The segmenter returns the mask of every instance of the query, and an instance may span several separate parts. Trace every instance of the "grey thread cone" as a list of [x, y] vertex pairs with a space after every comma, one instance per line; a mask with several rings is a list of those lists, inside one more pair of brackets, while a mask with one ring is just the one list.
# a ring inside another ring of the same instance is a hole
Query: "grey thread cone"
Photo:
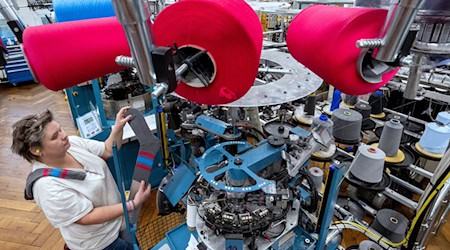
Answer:
[[363, 118], [362, 124], [365, 126], [369, 124], [370, 124], [371, 120], [370, 121], [370, 116], [372, 108], [369, 104], [366, 104], [359, 102], [355, 105], [355, 110], [362, 114]]
[[399, 120], [392, 119], [392, 120], [385, 122], [385, 123], [380, 139], [378, 148], [382, 149], [385, 153], [387, 156], [392, 157], [396, 156], [399, 148], [400, 147], [401, 139], [403, 132], [403, 126]]
[[355, 141], [359, 140], [360, 136], [361, 129], [362, 123], [362, 115], [358, 112], [353, 110], [343, 109], [338, 109], [333, 111], [332, 120], [334, 124], [333, 129], [333, 137], [341, 140], [348, 141]]
[[361, 145], [358, 149], [358, 151], [350, 167], [350, 171], [352, 175], [360, 180], [364, 181], [368, 183], [378, 183], [382, 181], [383, 174], [384, 170], [384, 164], [385, 154], [382, 150], [366, 145]]

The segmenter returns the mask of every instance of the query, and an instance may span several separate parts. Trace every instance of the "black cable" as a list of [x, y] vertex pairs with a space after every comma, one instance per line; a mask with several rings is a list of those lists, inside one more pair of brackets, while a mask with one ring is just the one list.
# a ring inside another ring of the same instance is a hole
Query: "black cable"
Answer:
[[287, 208], [283, 210], [283, 212], [280, 216], [272, 218], [270, 221], [271, 222], [278, 221], [285, 217], [287, 214], [289, 210], [290, 212], [292, 205], [289, 203]]
[[265, 233], [270, 237], [268, 238], [272, 238], [273, 239], [278, 237], [282, 235], [286, 228], [287, 227], [285, 222], [282, 223], [283, 227], [283, 228], [279, 234], [275, 234]]
[[299, 173], [301, 176], [297, 179], [295, 184], [300, 186], [304, 179], [305, 180], [307, 181], [309, 186], [310, 190], [311, 197], [309, 205], [305, 206], [304, 209], [311, 213], [312, 213], [317, 210], [318, 204], [318, 193], [313, 181], [311, 177], [308, 173], [303, 170], [300, 170]]

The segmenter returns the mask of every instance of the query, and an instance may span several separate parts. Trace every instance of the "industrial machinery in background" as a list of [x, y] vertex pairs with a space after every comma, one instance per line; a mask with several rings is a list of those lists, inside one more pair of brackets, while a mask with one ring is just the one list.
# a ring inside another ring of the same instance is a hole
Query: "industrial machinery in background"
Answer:
[[145, 89], [146, 87], [140, 83], [137, 76], [130, 70], [124, 70], [117, 74], [109, 76], [105, 87], [101, 90], [102, 94], [102, 101], [105, 113], [107, 119], [114, 120], [117, 113], [122, 107], [129, 106], [134, 108], [143, 113], [148, 113], [152, 108], [152, 102], [151, 93]]
[[[150, 183], [158, 188], [157, 205], [159, 215], [166, 216], [175, 213], [186, 214], [186, 222], [168, 231], [160, 242], [147, 243], [144, 235], [139, 238], [141, 247], [155, 249], [225, 249], [229, 250], [254, 249], [341, 249], [343, 233], [350, 229], [363, 233], [367, 239], [348, 249], [423, 249], [430, 235], [438, 230], [449, 209], [441, 201], [446, 200], [450, 185], [447, 147], [450, 137], [449, 100], [442, 98], [447, 92], [447, 65], [450, 27], [448, 21], [448, 1], [404, 0], [394, 3], [379, 38], [371, 39], [360, 38], [354, 46], [362, 49], [360, 60], [355, 63], [360, 77], [370, 82], [401, 65], [405, 65], [387, 85], [365, 96], [341, 95], [340, 90], [324, 89], [322, 78], [300, 63], [286, 49], [285, 34], [294, 16], [304, 10], [292, 9], [289, 3], [261, 3], [249, 2], [254, 10], [259, 13], [266, 37], [253, 86], [240, 98], [216, 105], [207, 105], [184, 98], [176, 92], [180, 80], [195, 90], [213, 88], [218, 66], [208, 50], [193, 46], [155, 45], [149, 13], [145, 1], [125, 1], [113, 0], [112, 4], [127, 39], [131, 56], [117, 55], [116, 63], [127, 69], [66, 89], [74, 121], [79, 126], [83, 136], [102, 140], [108, 136], [116, 113], [122, 106], [131, 106], [142, 112], [151, 131], [156, 133], [161, 142], [161, 149], [154, 162]], [[123, 169], [114, 173], [128, 186], [139, 144], [127, 130], [124, 136], [125, 143], [111, 164]], [[356, 1], [358, 6], [381, 7], [381, 1], [369, 1]], [[174, 3], [154, 1], [160, 8]], [[134, 235], [137, 226], [128, 224], [128, 230]], [[295, 1], [295, 4], [328, 2], [318, 1]], [[218, 98], [233, 96], [224, 90]], [[426, 66], [429, 73], [419, 74]], [[345, 5], [349, 1], [333, 1]], [[189, 97], [201, 99], [197, 94]]]
[[10, 83], [15, 86], [23, 82], [33, 81], [33, 77], [25, 58], [21, 47], [23, 32], [26, 27], [18, 13], [18, 6], [16, 1], [1, 0], [0, 3], [0, 12], [9, 28], [4, 27], [2, 34], [2, 50], [0, 55], [1, 59], [0, 65], [3, 73], [2, 80]]
[[[341, 242], [343, 229], [352, 229], [363, 233], [371, 240], [361, 242], [358, 249], [396, 249], [406, 245], [408, 249], [422, 249], [432, 231], [439, 227], [446, 214], [446, 206], [431, 202], [430, 193], [423, 190], [414, 180], [429, 180], [440, 185], [438, 202], [446, 197], [448, 184], [444, 180], [448, 174], [448, 167], [442, 163], [436, 172], [440, 177], [432, 177], [432, 173], [414, 164], [423, 166], [421, 161], [416, 161], [417, 153], [411, 153], [417, 133], [409, 131], [426, 123], [411, 116], [415, 110], [401, 107], [405, 102], [391, 109], [387, 108], [391, 91], [396, 91], [394, 82], [402, 75], [396, 77], [380, 92], [374, 93], [370, 98], [353, 96], [356, 112], [335, 110], [331, 114], [335, 125], [330, 127], [319, 122], [317, 111], [325, 112], [325, 107], [329, 104], [324, 99], [306, 98], [299, 100], [279, 96], [272, 102], [266, 102], [268, 94], [260, 95], [248, 102], [245, 97], [222, 108], [198, 109], [186, 116], [181, 110], [181, 134], [190, 140], [195, 157], [190, 163], [192, 168], [191, 173], [198, 173], [187, 180], [185, 172], [173, 172], [159, 188], [158, 208], [165, 214], [171, 211], [179, 211], [176, 206], [181, 199], [187, 210], [187, 224], [166, 233], [166, 238], [152, 249], [182, 249], [187, 245], [178, 241], [189, 242], [188, 247], [203, 249], [335, 249]], [[399, 3], [388, 23], [402, 23], [401, 33], [388, 30], [398, 26], [387, 26], [384, 39], [368, 41], [370, 49], [380, 49], [372, 64], [399, 65], [411, 52], [418, 53], [419, 48], [438, 64], [430, 64], [441, 68], [448, 54], [442, 52], [448, 48], [448, 43], [441, 44], [439, 49], [431, 42], [421, 43], [425, 21], [433, 18], [420, 19], [427, 7], [419, 8], [421, 1], [404, 1]], [[275, 87], [268, 87], [273, 80], [282, 82], [277, 67], [270, 63], [269, 77], [260, 75], [249, 93], [257, 88], [275, 91]], [[385, 129], [384, 141], [371, 147], [360, 142], [368, 143], [364, 136], [366, 131], [383, 129], [383, 125], [391, 130]], [[310, 162], [318, 159], [320, 155], [332, 164], [327, 175], [317, 175], [317, 170], [310, 166]], [[391, 118], [394, 125], [399, 118], [405, 126], [407, 139], [402, 138], [403, 129], [394, 136]], [[245, 116], [247, 108], [258, 106], [258, 122]], [[436, 33], [445, 28], [443, 34], [434, 35], [444, 41], [449, 35], [444, 23], [433, 29]], [[263, 13], [280, 14], [284, 23], [284, 15], [290, 15], [289, 10], [259, 10]], [[417, 30], [408, 31], [414, 20], [423, 23], [416, 39]], [[282, 46], [278, 36], [267, 43], [267, 48]], [[438, 112], [448, 110], [446, 103], [427, 116], [435, 118]], [[399, 143], [393, 154], [387, 147], [386, 138], [390, 138], [389, 143]], [[243, 132], [245, 120], [253, 122], [245, 126], [252, 128], [250, 137]], [[414, 212], [405, 216], [396, 210], [399, 206]], [[309, 73], [295, 77], [306, 85]], [[375, 220], [370, 226], [364, 221], [366, 216], [374, 216]], [[412, 194], [423, 195], [419, 202], [412, 199]], [[401, 83], [404, 89], [411, 88], [409, 81]], [[222, 114], [230, 112], [236, 114], [234, 119]], [[310, 132], [296, 126], [312, 126]], [[329, 118], [322, 116], [324, 124], [330, 124]], [[448, 144], [448, 133], [441, 141]], [[286, 63], [280, 63], [281, 68], [289, 68]], [[333, 212], [339, 221], [332, 222]], [[349, 196], [337, 198], [339, 192]], [[180, 192], [180, 185], [185, 185], [184, 191]], [[418, 230], [425, 230], [427, 234], [423, 235]], [[192, 232], [183, 235], [187, 228]], [[395, 172], [385, 172], [386, 167]], [[417, 223], [423, 219], [427, 224]], [[398, 159], [401, 154], [407, 155]], [[252, 139], [258, 141], [251, 144]]]
[[[405, 100], [414, 100], [419, 98], [442, 99], [440, 94], [444, 94], [449, 90], [447, 86], [450, 82], [448, 74], [449, 57], [450, 53], [449, 49], [450, 25], [449, 21], [450, 13], [450, 3], [447, 1], [418, 1], [421, 6], [414, 11], [418, 13], [408, 21], [413, 23], [410, 30], [411, 38], [409, 38], [411, 47], [409, 56], [403, 58], [401, 64], [406, 65], [394, 79], [391, 84], [392, 88], [401, 91]], [[428, 86], [438, 89], [433, 91]], [[404, 36], [407, 34], [405, 29]], [[445, 91], [440, 90], [445, 88]]]

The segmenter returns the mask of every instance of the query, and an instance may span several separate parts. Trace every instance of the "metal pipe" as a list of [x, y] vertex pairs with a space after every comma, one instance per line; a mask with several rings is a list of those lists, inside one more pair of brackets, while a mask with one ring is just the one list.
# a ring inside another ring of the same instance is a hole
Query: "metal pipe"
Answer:
[[112, 3], [117, 16], [124, 29], [131, 50], [131, 54], [135, 63], [141, 83], [149, 86], [157, 82], [151, 55], [151, 51], [155, 48], [149, 7], [146, 1], [142, 0], [113, 0]]
[[345, 217], [351, 217], [351, 219], [353, 215], [348, 211], [342, 207], [338, 204], [336, 202], [335, 207], [336, 211], [338, 211], [340, 213], [345, 215]]
[[326, 246], [337, 236], [342, 232], [338, 229], [333, 229], [329, 231], [328, 230], [328, 234], [326, 238], [326, 242], [325, 244]]
[[383, 191], [383, 195], [384, 194], [392, 199], [397, 201], [402, 204], [410, 208], [415, 210], [418, 206], [418, 203], [411, 200], [400, 194], [389, 188], [387, 188]]
[[4, 17], [6, 21], [19, 21], [19, 22], [24, 30], [25, 27], [19, 16], [17, 12], [13, 7], [12, 3], [6, 0], [0, 0], [0, 12]]
[[[115, 60], [118, 65], [122, 66], [131, 67], [135, 67], [136, 65], [133, 58], [132, 57], [124, 56], [117, 56]], [[177, 79], [179, 79], [181, 75], [185, 73], [189, 68], [189, 66], [188, 65], [184, 63], [178, 69], [177, 67], [176, 73]], [[167, 87], [166, 85], [166, 89], [167, 91]]]
[[279, 42], [283, 42], [285, 40], [284, 37], [284, 30], [286, 29], [285, 26], [285, 15], [281, 15], [281, 27], [280, 27], [283, 32], [282, 31], [279, 37]]
[[450, 189], [450, 180], [447, 180], [444, 186], [439, 193], [439, 194], [435, 200], [433, 207], [430, 209], [422, 223], [421, 228], [421, 230], [418, 235], [422, 237], [421, 238], [418, 242], [419, 243], [419, 247], [424, 247], [426, 246], [429, 239], [430, 235], [434, 228], [433, 226], [437, 217], [437, 213], [439, 209], [440, 209], [442, 205], [442, 201], [446, 198], [448, 193]]
[[23, 37], [23, 32], [26, 26], [24, 24], [22, 20], [15, 9], [14, 9], [12, 4], [7, 0], [0, 0], [0, 13], [2, 14], [8, 25], [16, 37], [19, 42], [21, 43], [23, 42], [22, 35]]
[[424, 191], [422, 189], [418, 188], [415, 186], [391, 174], [389, 174], [391, 180], [417, 194], [423, 195], [424, 193]]
[[447, 215], [450, 210], [450, 204], [447, 199], [446, 205], [447, 203], [447, 205], [438, 222], [433, 233], [433, 235], [436, 235], [439, 231], [442, 224], [443, 224], [447, 217]]
[[[408, 135], [415, 138], [420, 139], [421, 137], [422, 136], [418, 134], [410, 131], [408, 130], [403, 130], [404, 134]], [[384, 121], [371, 117], [370, 119], [374, 121], [378, 125], [384, 126]], [[386, 108], [384, 108], [385, 113], [386, 112]], [[362, 101], [360, 102], [365, 102], [363, 101]]]
[[263, 32], [263, 35], [272, 34], [280, 33], [285, 32], [281, 29], [277, 30], [274, 30]]
[[421, 124], [425, 125], [428, 124], [424, 121], [408, 115], [406, 115], [402, 113], [386, 108], [384, 108], [384, 111], [387, 112], [397, 115], [401, 116], [408, 119], [408, 120]]
[[180, 67], [178, 67], [175, 73], [176, 73], [176, 76], [178, 80], [181, 76], [182, 75], [188, 70], [189, 70], [189, 66], [188, 65], [184, 63], [185, 64], [180, 65]]
[[292, 74], [292, 71], [288, 69], [277, 69], [273, 68], [265, 67], [263, 68], [259, 68], [258, 71], [260, 73], [271, 73], [288, 74]]
[[406, 99], [414, 100], [417, 96], [417, 92], [420, 81], [421, 80], [422, 70], [420, 66], [421, 63], [422, 55], [418, 54], [414, 54], [412, 59], [412, 63], [410, 66], [410, 70], [405, 90], [403, 96]]
[[156, 83], [154, 89], [151, 94], [153, 98], [158, 98], [162, 95], [166, 93], [167, 93], [168, 88], [167, 84], [163, 83]]
[[433, 173], [430, 172], [420, 167], [416, 166], [412, 164], [410, 164], [407, 168], [412, 171], [428, 179], [431, 179], [433, 177]]
[[397, 58], [398, 54], [400, 51], [404, 43], [409, 32], [410, 27], [413, 22], [418, 11], [420, 6], [423, 4], [424, 0], [400, 0], [400, 3], [397, 3], [392, 6], [381, 33], [380, 34], [384, 41], [384, 45], [381, 47], [374, 50], [375, 59], [385, 62], [394, 62]]

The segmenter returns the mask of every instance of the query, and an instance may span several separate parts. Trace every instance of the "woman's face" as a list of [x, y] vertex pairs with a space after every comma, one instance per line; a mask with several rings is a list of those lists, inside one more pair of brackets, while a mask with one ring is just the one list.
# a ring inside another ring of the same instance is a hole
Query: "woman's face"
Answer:
[[42, 154], [42, 157], [51, 158], [64, 156], [67, 150], [70, 146], [68, 139], [68, 134], [62, 129], [60, 124], [55, 121], [52, 121], [45, 126], [44, 133], [44, 137], [41, 150]]

